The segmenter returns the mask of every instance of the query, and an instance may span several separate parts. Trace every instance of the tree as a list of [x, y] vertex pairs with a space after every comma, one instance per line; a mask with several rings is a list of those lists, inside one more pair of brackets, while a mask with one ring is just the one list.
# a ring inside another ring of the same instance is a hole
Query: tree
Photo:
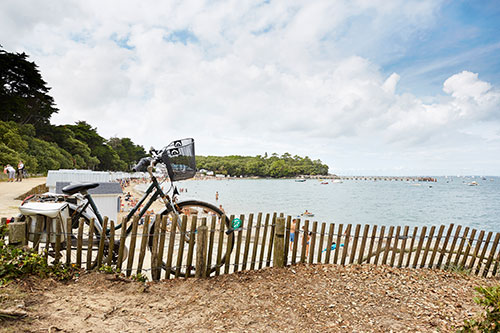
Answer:
[[58, 112], [53, 99], [48, 93], [50, 89], [42, 78], [40, 73], [36, 64], [27, 60], [28, 56], [24, 53], [10, 53], [0, 48], [0, 120], [7, 121], [14, 121], [21, 124], [32, 124], [36, 127], [48, 124], [52, 114]]

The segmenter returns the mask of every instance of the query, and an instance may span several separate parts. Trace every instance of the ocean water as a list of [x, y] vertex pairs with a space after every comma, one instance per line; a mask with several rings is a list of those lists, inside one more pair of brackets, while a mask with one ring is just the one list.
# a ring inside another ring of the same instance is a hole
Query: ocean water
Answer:
[[[500, 177], [446, 177], [438, 177], [436, 182], [347, 180], [340, 183], [321, 184], [319, 180], [308, 180], [304, 182], [296, 182], [292, 179], [235, 179], [213, 180], [188, 180], [175, 183], [178, 188], [186, 188], [187, 192], [181, 192], [180, 200], [195, 199], [223, 206], [227, 214], [269, 213], [276, 212], [296, 216], [307, 210], [315, 215], [308, 220], [330, 223], [413, 226], [447, 225], [453, 223], [487, 231], [500, 232]], [[478, 186], [467, 186], [472, 181], [478, 182]], [[215, 200], [215, 192], [219, 192], [219, 201]]]

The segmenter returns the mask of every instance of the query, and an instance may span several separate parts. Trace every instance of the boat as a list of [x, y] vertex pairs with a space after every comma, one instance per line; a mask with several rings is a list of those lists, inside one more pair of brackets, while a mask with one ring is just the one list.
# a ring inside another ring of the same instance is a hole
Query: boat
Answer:
[[302, 213], [301, 216], [306, 217], [313, 217], [314, 215], [313, 213], [309, 212], [306, 210], [306, 212]]
[[323, 181], [323, 182], [320, 183], [322, 184], [328, 184], [328, 182], [327, 181]]
[[343, 183], [343, 181], [339, 179], [335, 179], [330, 182], [332, 183]]
[[469, 186], [478, 186], [478, 183], [476, 181], [472, 181], [472, 182], [466, 184]]
[[304, 182], [307, 180], [305, 179], [295, 179], [295, 182]]

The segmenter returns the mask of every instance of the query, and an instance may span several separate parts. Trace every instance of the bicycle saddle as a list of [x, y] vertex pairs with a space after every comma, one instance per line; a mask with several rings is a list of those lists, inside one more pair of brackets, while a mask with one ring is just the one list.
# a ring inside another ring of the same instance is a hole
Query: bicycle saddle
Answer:
[[71, 195], [76, 193], [79, 192], [98, 187], [100, 185], [97, 183], [82, 183], [80, 184], [76, 184], [68, 185], [63, 188], [62, 187], [62, 192], [65, 194]]

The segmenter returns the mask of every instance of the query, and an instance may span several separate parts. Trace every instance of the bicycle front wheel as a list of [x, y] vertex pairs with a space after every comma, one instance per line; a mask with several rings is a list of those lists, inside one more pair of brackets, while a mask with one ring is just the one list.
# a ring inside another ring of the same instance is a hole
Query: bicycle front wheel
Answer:
[[[209, 253], [210, 257], [207, 261], [211, 264], [207, 269], [207, 276], [214, 272], [228, 261], [234, 245], [234, 233], [230, 223], [229, 219], [222, 210], [211, 204], [204, 202], [194, 200], [190, 200], [175, 204], [175, 212], [171, 209], [161, 214], [162, 220], [165, 216], [167, 220], [166, 229], [160, 232], [166, 232], [164, 247], [158, 250], [163, 252], [163, 259], [160, 265], [162, 269], [167, 271], [167, 274], [184, 277], [193, 276], [195, 272], [196, 252], [196, 235], [198, 227], [202, 225], [204, 217], [209, 231], [209, 243], [212, 249]], [[148, 244], [151, 251], [153, 247], [154, 237], [151, 233]], [[161, 221], [155, 221], [150, 230], [154, 230], [154, 223], [161, 223]], [[181, 222], [185, 215], [187, 218], [185, 224]], [[177, 216], [181, 217], [178, 223], [175, 222]], [[172, 225], [176, 223], [176, 228], [172, 230]], [[193, 217], [197, 217], [194, 223]], [[172, 244], [169, 240], [173, 240]]]

